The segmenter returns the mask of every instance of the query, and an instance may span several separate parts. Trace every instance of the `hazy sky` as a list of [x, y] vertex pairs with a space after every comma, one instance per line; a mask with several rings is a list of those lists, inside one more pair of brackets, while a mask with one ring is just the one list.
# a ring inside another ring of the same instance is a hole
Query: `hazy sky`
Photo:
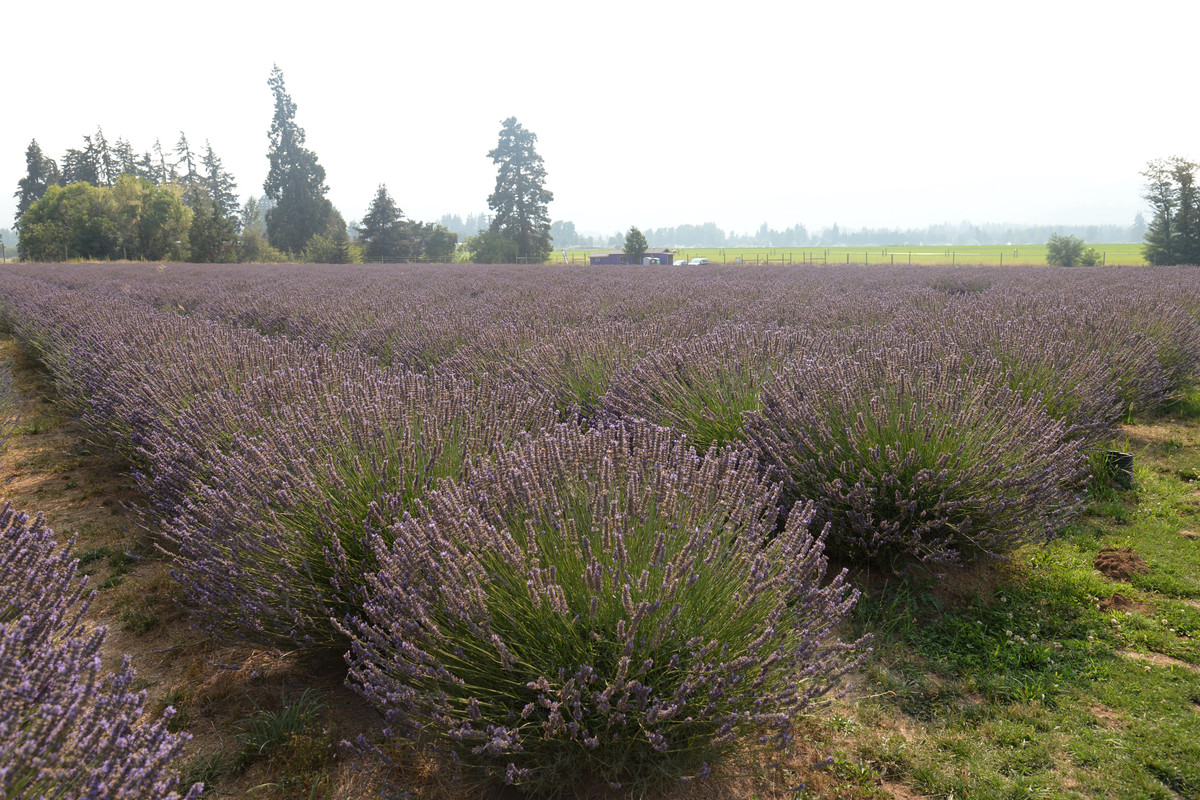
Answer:
[[536, 134], [548, 174], [552, 218], [573, 220], [582, 233], [710, 222], [740, 233], [760, 226], [908, 227], [943, 221], [1129, 224], [1142, 206], [1140, 173], [1149, 159], [1177, 154], [1200, 160], [1200, 105], [1195, 100], [1195, 38], [1200, 9], [1196, 0], [944, 2], [811, 2], [742, 0], [720, 4], [619, 0], [593, 5], [554, 0], [304, 4], [217, 0], [201, 3], [64, 1], [6, 3], [0, 37], [6, 103], [0, 133], [0, 227], [10, 227], [27, 144], [33, 138], [56, 160], [100, 125], [109, 141], [124, 137], [141, 153], [158, 139], [171, 148], [183, 130], [196, 151], [208, 140], [245, 195], [261, 195], [273, 102], [267, 83], [273, 63], [281, 67], [309, 143], [327, 172], [330, 198], [348, 220], [360, 218], [381, 181], [411, 219], [484, 212], [496, 173], [486, 154], [495, 144], [502, 120], [511, 115]]

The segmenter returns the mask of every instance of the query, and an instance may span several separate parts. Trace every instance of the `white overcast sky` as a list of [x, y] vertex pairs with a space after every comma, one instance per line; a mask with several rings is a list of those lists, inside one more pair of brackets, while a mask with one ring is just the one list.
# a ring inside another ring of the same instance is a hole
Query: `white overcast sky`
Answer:
[[551, 217], [573, 221], [582, 233], [712, 222], [732, 232], [770, 226], [910, 227], [945, 221], [1128, 224], [1142, 207], [1140, 173], [1149, 159], [1179, 154], [1200, 161], [1200, 109], [1195, 88], [1200, 3], [1194, 0], [949, 2], [744, 0], [722, 3], [611, 0], [602, 4], [559, 0], [294, 3], [217, 0], [202, 3], [13, 1], [0, 16], [5, 112], [0, 129], [0, 227], [10, 227], [27, 144], [34, 138], [56, 160], [100, 125], [109, 141], [124, 137], [141, 153], [158, 138], [172, 148], [183, 130], [196, 150], [208, 139], [245, 196], [261, 194], [273, 102], [267, 83], [272, 64], [280, 65], [309, 143], [327, 172], [330, 198], [348, 220], [360, 218], [381, 181], [411, 219], [484, 212], [496, 173], [488, 157], [503, 119], [512, 115], [537, 135], [552, 192]]

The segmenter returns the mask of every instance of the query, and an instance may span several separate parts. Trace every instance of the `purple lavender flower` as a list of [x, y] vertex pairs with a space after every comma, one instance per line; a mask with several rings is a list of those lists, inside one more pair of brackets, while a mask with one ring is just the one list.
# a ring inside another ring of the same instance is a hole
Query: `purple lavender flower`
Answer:
[[[40, 514], [34, 521], [5, 504], [0, 513], [0, 796], [18, 798], [104, 798], [114, 800], [179, 799], [177, 774], [171, 769], [189, 735], [170, 733], [165, 726], [173, 710], [154, 723], [141, 723], [145, 694], [132, 689], [134, 673], [126, 659], [116, 673], [102, 674], [99, 655], [105, 629], [88, 630], [81, 620], [87, 606], [83, 581], [76, 579], [76, 565], [67, 547], [57, 547]], [[203, 787], [197, 783], [185, 797], [200, 798]]]
[[542, 794], [584, 774], [627, 785], [698, 774], [734, 750], [762, 742], [784, 745], [794, 718], [830, 689], [863, 652], [863, 642], [843, 642], [833, 633], [857, 599], [842, 575], [826, 578], [821, 536], [810, 533], [811, 511], [796, 510], [781, 533], [775, 533], [776, 489], [761, 479], [754, 459], [732, 447], [700, 457], [687, 441], [662, 428], [632, 423], [584, 432], [567, 425], [548, 430], [482, 467], [468, 481], [443, 484], [392, 529], [390, 546], [381, 536], [372, 540], [381, 569], [371, 579], [362, 618], [352, 623], [351, 681], [404, 735], [431, 742], [464, 768]]
[[1044, 541], [1056, 535], [1081, 504], [1077, 492], [1085, 466], [1080, 441], [1068, 438], [1066, 423], [1048, 417], [1038, 394], [1028, 397], [1008, 386], [1003, 369], [988, 361], [967, 359], [952, 349], [936, 351], [922, 344], [856, 352], [846, 357], [806, 361], [783, 371], [763, 389], [763, 411], [747, 417], [747, 430], [762, 459], [783, 482], [785, 497], [791, 502], [815, 501], [821, 519], [832, 524], [830, 542], [844, 556], [893, 564], [910, 559], [939, 563], [1002, 556], [1025, 541]]

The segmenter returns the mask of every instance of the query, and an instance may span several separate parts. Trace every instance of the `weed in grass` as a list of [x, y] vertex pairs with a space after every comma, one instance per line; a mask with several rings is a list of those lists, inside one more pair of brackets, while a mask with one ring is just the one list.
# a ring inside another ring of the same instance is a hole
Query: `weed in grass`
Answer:
[[[110, 547], [101, 546], [92, 548], [79, 552], [77, 555], [78, 562], [80, 567], [85, 567], [101, 559], [114, 555], [116, 551]], [[95, 571], [90, 572], [85, 570], [83, 574], [91, 574]]]
[[1168, 408], [1168, 413], [1182, 420], [1191, 420], [1200, 419], [1200, 387], [1193, 386], [1181, 393], [1178, 397]]
[[144, 635], [154, 630], [159, 625], [160, 617], [137, 608], [123, 611], [120, 617], [123, 629], [139, 635]]
[[1107, 502], [1120, 497], [1120, 493], [1133, 488], [1133, 479], [1131, 473], [1122, 468], [1121, 456], [1124, 451], [1096, 448], [1087, 452], [1088, 476], [1086, 487], [1087, 494], [1093, 504]]
[[314, 733], [290, 733], [283, 744], [274, 750], [270, 758], [272, 770], [278, 777], [269, 783], [263, 784], [261, 788], [274, 790], [276, 796], [284, 798], [309, 798], [328, 797], [332, 787], [332, 780], [327, 768], [334, 755], [334, 743], [331, 731], [324, 729]]
[[191, 715], [189, 710], [194, 697], [194, 690], [190, 687], [175, 687], [163, 697], [160, 700], [157, 706], [157, 713], [161, 714], [168, 707], [175, 708], [175, 714], [168, 722], [168, 730], [175, 731], [184, 730], [191, 724]]
[[287, 743], [295, 736], [308, 734], [308, 730], [315, 722], [324, 707], [324, 699], [310, 689], [306, 689], [298, 699], [290, 703], [284, 701], [277, 711], [258, 710], [252, 715], [235, 724], [237, 740], [242, 748], [238, 758], [239, 765], [243, 766], [259, 758], [270, 755], [274, 750]]
[[117, 574], [119, 575], [112, 575], [100, 582], [97, 586], [97, 590], [105, 590], [119, 587], [125, 583], [127, 577]]
[[44, 419], [39, 418], [26, 425], [19, 425], [16, 429], [17, 433], [24, 435], [38, 435], [44, 433], [51, 428]]
[[185, 792], [189, 790], [196, 784], [203, 784], [205, 788], [204, 795], [208, 795], [211, 787], [231, 772], [231, 765], [221, 753], [215, 753], [204, 756], [197, 756], [182, 772], [180, 787]]

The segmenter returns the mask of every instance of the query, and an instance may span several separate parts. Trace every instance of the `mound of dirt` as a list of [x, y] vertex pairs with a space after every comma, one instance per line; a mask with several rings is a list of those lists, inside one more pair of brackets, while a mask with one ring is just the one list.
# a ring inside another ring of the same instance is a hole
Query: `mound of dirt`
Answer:
[[1094, 568], [1110, 579], [1128, 581], [1135, 574], [1149, 573], [1149, 568], [1145, 561], [1131, 548], [1127, 547], [1116, 548], [1112, 547], [1106, 547], [1099, 552], [1093, 562]]
[[1152, 610], [1147, 604], [1134, 600], [1118, 592], [1113, 594], [1111, 598], [1105, 598], [1100, 600], [1099, 607], [1103, 610], [1110, 611], [1139, 611], [1144, 613], [1148, 613]]

